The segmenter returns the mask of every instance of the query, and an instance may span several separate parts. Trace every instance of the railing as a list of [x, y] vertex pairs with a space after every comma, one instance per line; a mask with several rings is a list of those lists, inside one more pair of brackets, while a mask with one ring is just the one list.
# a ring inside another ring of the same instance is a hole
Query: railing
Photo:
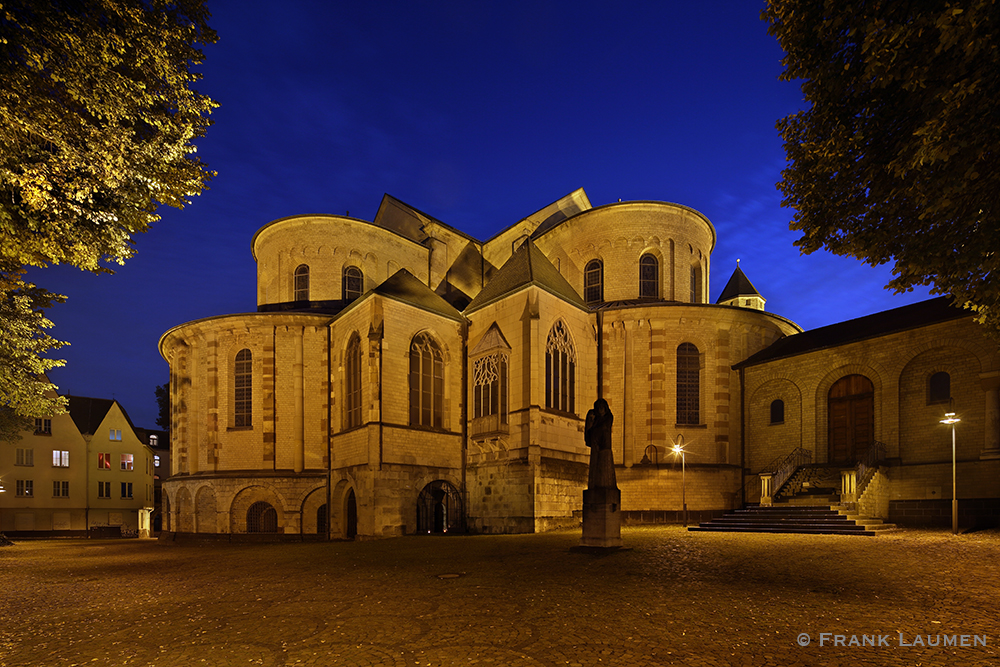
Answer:
[[809, 464], [812, 460], [812, 453], [799, 446], [783, 457], [779, 457], [759, 474], [761, 482], [761, 505], [771, 505], [774, 497], [782, 487], [800, 466]]
[[841, 503], [853, 503], [859, 500], [878, 468], [881, 461], [885, 460], [887, 447], [883, 442], [875, 441], [861, 458], [854, 469], [842, 470]]

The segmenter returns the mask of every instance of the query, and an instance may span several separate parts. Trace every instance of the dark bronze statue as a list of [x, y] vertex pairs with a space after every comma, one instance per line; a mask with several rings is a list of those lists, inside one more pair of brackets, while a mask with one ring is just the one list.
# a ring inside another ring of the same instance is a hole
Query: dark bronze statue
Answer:
[[589, 410], [586, 417], [585, 430], [585, 442], [591, 449], [588, 482], [588, 489], [606, 488], [611, 489], [617, 489], [612, 448], [612, 434], [613, 416], [606, 400], [602, 398], [595, 400], [593, 409]]

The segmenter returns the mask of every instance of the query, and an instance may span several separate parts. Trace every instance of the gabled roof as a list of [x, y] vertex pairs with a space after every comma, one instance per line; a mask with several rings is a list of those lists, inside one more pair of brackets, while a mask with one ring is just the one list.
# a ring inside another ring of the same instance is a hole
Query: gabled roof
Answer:
[[578, 306], [583, 309], [587, 309], [587, 305], [574, 289], [530, 239], [527, 239], [503, 265], [466, 308], [465, 313], [473, 311], [531, 285], [537, 286], [568, 302]]
[[489, 350], [500, 349], [510, 350], [512, 349], [496, 322], [494, 321], [487, 331], [473, 349], [470, 354], [475, 355]]
[[371, 292], [387, 298], [402, 302], [421, 309], [458, 321], [464, 321], [462, 314], [418, 279], [405, 269], [401, 269], [392, 276], [374, 288]]
[[761, 296], [760, 294], [746, 276], [738, 265], [716, 302], [718, 304], [742, 296]]
[[[117, 401], [110, 399], [102, 399], [74, 396], [67, 396], [68, 402], [68, 408], [70, 415], [81, 434], [87, 434], [94, 435], [111, 408]], [[124, 408], [118, 404], [130, 427], [134, 427]]]
[[971, 312], [952, 305], [950, 297], [939, 297], [933, 299], [827, 326], [792, 335], [778, 340], [768, 347], [732, 367], [736, 369], [759, 364], [781, 358], [789, 357], [938, 323], [972, 316]]

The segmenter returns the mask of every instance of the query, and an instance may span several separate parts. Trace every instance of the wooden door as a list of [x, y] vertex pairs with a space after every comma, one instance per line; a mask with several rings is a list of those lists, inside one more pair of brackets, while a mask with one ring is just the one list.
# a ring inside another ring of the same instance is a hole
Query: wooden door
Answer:
[[828, 460], [832, 463], [852, 465], [864, 454], [874, 441], [874, 386], [869, 379], [861, 375], [849, 375], [839, 380], [831, 387], [828, 397]]

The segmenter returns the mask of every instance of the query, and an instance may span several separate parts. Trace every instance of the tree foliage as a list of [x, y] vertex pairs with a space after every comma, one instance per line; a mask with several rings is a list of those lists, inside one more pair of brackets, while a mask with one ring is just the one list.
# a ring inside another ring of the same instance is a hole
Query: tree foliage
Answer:
[[[40, 398], [48, 385], [41, 377], [34, 384], [27, 379], [52, 364], [36, 355], [59, 344], [39, 332], [47, 324], [41, 312], [57, 297], [23, 281], [23, 267], [68, 264], [91, 272], [109, 272], [108, 264], [121, 264], [132, 255], [132, 235], [148, 230], [161, 203], [180, 208], [203, 189], [211, 174], [195, 154], [194, 140], [204, 134], [214, 102], [191, 87], [201, 77], [190, 68], [202, 61], [199, 45], [216, 41], [203, 0], [0, 0], [0, 296], [2, 302], [0, 356], [4, 364], [0, 401], [25, 416], [45, 407], [17, 398], [27, 391]], [[22, 365], [8, 370], [8, 359]]]
[[155, 386], [155, 393], [158, 409], [158, 414], [156, 423], [159, 428], [165, 431], [169, 432], [171, 428], [171, 409], [169, 383]]
[[1000, 185], [1000, 4], [991, 0], [896, 2], [876, 0], [770, 0], [762, 15], [785, 52], [783, 80], [801, 79], [807, 108], [777, 122], [789, 161], [778, 189], [784, 194], [783, 205], [796, 209], [790, 228], [803, 233], [796, 243], [807, 254], [822, 248], [876, 265], [894, 261], [894, 277], [887, 287], [903, 292], [917, 285], [932, 285], [932, 292], [951, 294], [957, 303], [977, 310], [980, 319], [1000, 334], [1000, 226], [998, 204]]

